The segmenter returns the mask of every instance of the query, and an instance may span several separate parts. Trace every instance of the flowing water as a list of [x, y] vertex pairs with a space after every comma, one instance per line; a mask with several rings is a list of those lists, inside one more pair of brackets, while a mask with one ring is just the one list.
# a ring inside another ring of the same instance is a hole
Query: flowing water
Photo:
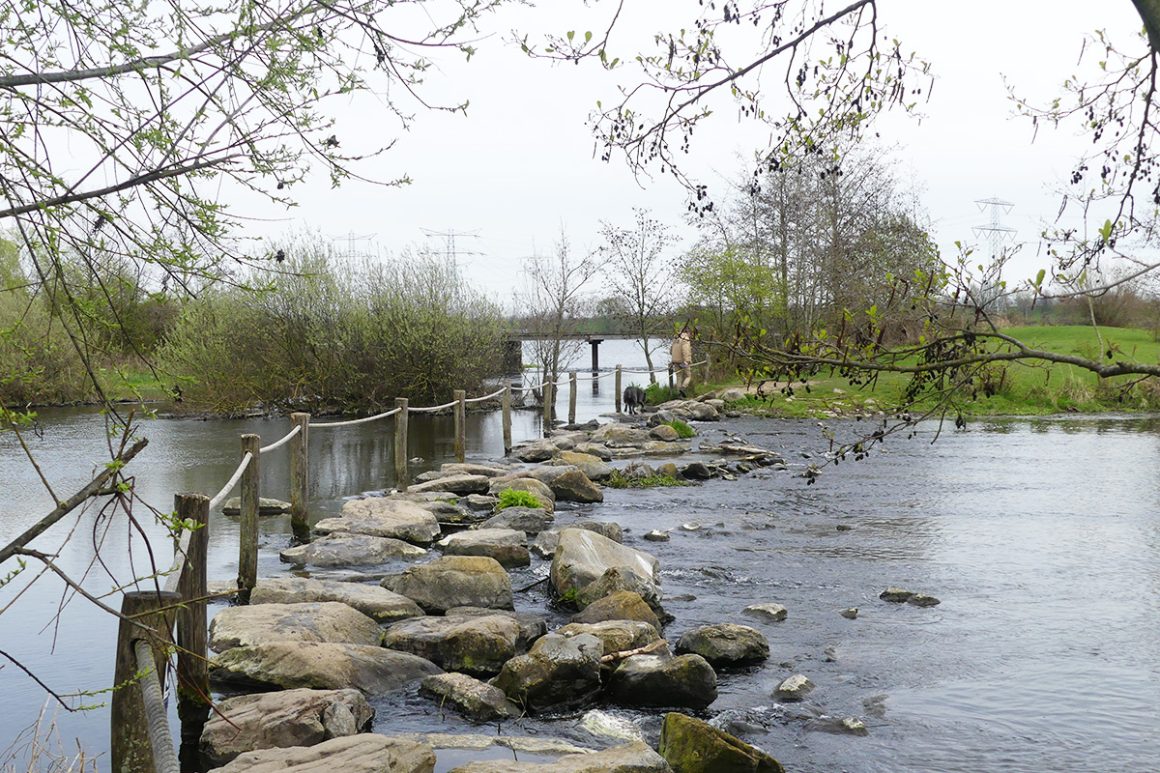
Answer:
[[[784, 453], [792, 468], [675, 490], [606, 491], [606, 502], [559, 513], [560, 522], [586, 517], [619, 522], [628, 530], [624, 542], [656, 554], [661, 562], [671, 642], [692, 626], [729, 620], [754, 625], [769, 637], [772, 657], [760, 666], [720, 676], [720, 696], [704, 717], [774, 754], [790, 771], [1157, 771], [1160, 680], [1160, 464], [1160, 420], [1107, 417], [979, 423], [962, 432], [891, 441], [867, 461], [826, 468], [815, 486], [794, 475], [826, 448], [813, 422], [740, 419], [699, 427], [709, 441], [726, 431]], [[93, 691], [83, 703], [104, 704], [112, 675], [115, 622], [83, 599], [72, 599], [55, 624], [62, 588], [46, 576], [13, 602], [26, 580], [0, 589], [0, 648], [58, 692]], [[239, 433], [256, 431], [267, 443], [286, 432], [285, 418], [236, 421], [156, 420], [144, 425], [152, 444], [133, 467], [142, 498], [166, 508], [175, 491], [215, 492], [237, 463]], [[312, 519], [336, 513], [344, 496], [390, 485], [390, 422], [311, 432]], [[88, 480], [103, 443], [100, 418], [89, 410], [45, 411], [40, 435], [30, 441], [58, 494], [70, 493]], [[110, 523], [88, 511], [58, 561], [65, 571], [82, 574], [95, 556], [93, 534], [104, 534], [100, 556], [122, 581], [148, 566], [142, 543], [119, 518]], [[10, 435], [0, 436], [0, 543], [6, 542], [50, 508], [50, 501]], [[377, 731], [497, 732], [443, 712], [411, 691], [379, 701]], [[36, 720], [45, 692], [10, 661], [1, 661], [0, 749]], [[412, 416], [410, 442], [418, 472], [451, 457], [451, 418]], [[77, 714], [57, 713], [59, 734], [71, 749], [75, 738], [92, 753], [108, 748], [107, 708]], [[210, 525], [210, 577], [223, 580], [236, 572], [237, 521], [214, 513]], [[561, 735], [582, 744], [603, 745], [568, 716], [506, 723], [503, 734]], [[502, 454], [498, 413], [469, 416], [468, 457], [483, 461]], [[285, 573], [276, 552], [291, 541], [286, 518], [262, 519], [261, 574]], [[817, 686], [802, 704], [779, 704], [770, 694], [791, 673], [805, 673]], [[890, 584], [934, 595], [943, 603], [930, 609], [888, 604], [876, 598]], [[284, 450], [263, 457], [262, 491], [277, 497], [288, 485]], [[611, 378], [596, 395], [581, 381], [577, 411], [581, 421], [611, 408]], [[766, 600], [789, 608], [786, 622], [767, 624], [740, 617], [742, 607]], [[654, 744], [662, 714], [603, 708], [635, 723]], [[628, 342], [605, 343], [601, 361], [636, 365]], [[538, 413], [515, 412], [516, 440], [538, 434]], [[547, 566], [539, 561], [513, 574], [513, 587], [532, 586]], [[864, 738], [835, 732], [837, 719], [862, 718], [869, 731]], [[34, 544], [48, 553], [64, 541], [68, 526], [63, 522]], [[518, 595], [519, 609], [545, 609], [541, 585]], [[108, 593], [115, 583], [95, 568], [85, 584], [93, 593]], [[644, 543], [641, 535], [654, 528], [672, 530], [668, 543]], [[854, 621], [837, 614], [851, 605], [862, 610]]]

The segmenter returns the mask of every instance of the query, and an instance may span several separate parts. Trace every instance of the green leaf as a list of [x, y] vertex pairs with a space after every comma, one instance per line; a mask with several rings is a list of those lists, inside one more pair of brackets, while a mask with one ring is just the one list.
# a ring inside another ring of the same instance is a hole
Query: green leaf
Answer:
[[1110, 219], [1105, 221], [1104, 225], [1100, 229], [1100, 235], [1105, 242], [1110, 241], [1113, 228], [1113, 224]]

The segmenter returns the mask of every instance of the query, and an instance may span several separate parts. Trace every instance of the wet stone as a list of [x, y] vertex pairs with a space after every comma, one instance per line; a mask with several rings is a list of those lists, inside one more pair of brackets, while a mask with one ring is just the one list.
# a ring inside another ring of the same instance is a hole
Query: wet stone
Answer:
[[782, 681], [774, 691], [774, 697], [783, 702], [799, 702], [814, 689], [815, 684], [802, 674], [795, 674]]
[[768, 622], [781, 622], [787, 619], [788, 611], [784, 606], [774, 603], [761, 603], [747, 606], [743, 609], [742, 614]]

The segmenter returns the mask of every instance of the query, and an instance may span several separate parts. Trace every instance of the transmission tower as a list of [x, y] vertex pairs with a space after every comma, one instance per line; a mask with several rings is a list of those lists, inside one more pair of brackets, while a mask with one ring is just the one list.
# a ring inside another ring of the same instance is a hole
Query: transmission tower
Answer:
[[990, 207], [990, 223], [974, 226], [972, 229], [978, 236], [986, 236], [990, 241], [992, 261], [998, 260], [1002, 254], [1002, 246], [1008, 240], [1013, 239], [1016, 229], [1003, 224], [1000, 219], [1000, 209], [1009, 215], [1014, 207], [1013, 203], [994, 197], [987, 199], [979, 200], [975, 202], [981, 213]]
[[466, 250], [458, 250], [456, 241], [458, 237], [466, 237], [476, 239], [480, 238], [478, 229], [471, 231], [459, 231], [452, 229], [441, 231], [425, 228], [419, 228], [428, 238], [442, 238], [444, 242], [444, 255], [458, 273], [459, 268], [458, 261], [459, 256], [482, 256], [481, 252]]
[[[332, 243], [335, 244], [338, 256], [346, 259], [367, 258], [375, 254], [375, 250], [372, 249], [374, 240], [378, 234], [356, 235], [352, 230], [346, 234], [330, 236]], [[366, 245], [361, 250], [356, 248], [356, 243], [362, 243]], [[337, 245], [346, 242], [345, 251]]]

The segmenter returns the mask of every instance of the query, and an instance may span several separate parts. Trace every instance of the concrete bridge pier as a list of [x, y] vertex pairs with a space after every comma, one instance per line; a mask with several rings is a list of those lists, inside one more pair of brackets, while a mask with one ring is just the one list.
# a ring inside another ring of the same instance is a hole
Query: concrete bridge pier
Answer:
[[603, 343], [603, 339], [590, 338], [589, 341], [591, 348], [591, 361], [592, 371], [594, 375], [598, 374], [599, 368], [599, 359], [598, 350], [599, 344]]

